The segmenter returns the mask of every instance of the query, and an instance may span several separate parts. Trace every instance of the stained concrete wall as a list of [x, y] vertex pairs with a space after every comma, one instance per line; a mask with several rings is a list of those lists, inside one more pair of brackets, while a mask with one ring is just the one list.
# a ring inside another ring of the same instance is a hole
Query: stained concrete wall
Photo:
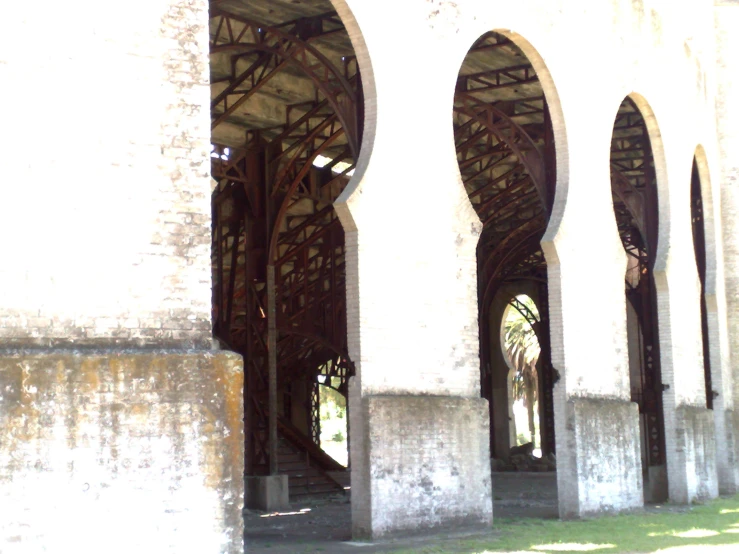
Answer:
[[[667, 393], [668, 457], [673, 458], [669, 483], [675, 500], [688, 501], [696, 496], [694, 466], [676, 455], [682, 446], [693, 450], [714, 439], [708, 425], [688, 437], [677, 428], [678, 410], [706, 407], [700, 335], [699, 289], [691, 236], [689, 192], [692, 158], [700, 143], [710, 161], [716, 158], [713, 100], [709, 88], [713, 63], [713, 14], [710, 2], [695, 3], [689, 11], [679, 4], [644, 0], [599, 2], [525, 0], [504, 3], [475, 0], [416, 0], [400, 3], [335, 0], [352, 36], [363, 74], [367, 100], [365, 141], [357, 173], [337, 205], [348, 234], [350, 351], [359, 368], [352, 386], [352, 406], [373, 395], [429, 395], [471, 397], [477, 395], [476, 298], [474, 247], [479, 229], [459, 179], [451, 130], [451, 109], [456, 77], [467, 50], [485, 31], [498, 30], [515, 40], [537, 69], [552, 112], [556, 141], [558, 176], [554, 211], [544, 243], [548, 264], [554, 364], [562, 376], [555, 389], [558, 442], [570, 448], [571, 457], [557, 452], [561, 515], [636, 508], [642, 504], [637, 410], [630, 403], [624, 287], [626, 260], [613, 217], [608, 157], [615, 114], [624, 97], [632, 94], [648, 122], [655, 153], [659, 192], [660, 222], [658, 260], [662, 364]], [[356, 408], [352, 417], [355, 521], [363, 520], [369, 530], [378, 516], [357, 500], [373, 487], [368, 439], [374, 423], [361, 421]], [[604, 402], [620, 414], [617, 427], [604, 418], [593, 423], [591, 436], [583, 432], [577, 417], [580, 402]], [[629, 446], [614, 451], [606, 438], [623, 428]], [[399, 46], [386, 37], [403, 37], [403, 44], [413, 44], [412, 54], [398, 55]], [[708, 495], [715, 495], [715, 474], [700, 474], [712, 481]], [[603, 470], [588, 475], [581, 468], [592, 465]], [[386, 495], [384, 502], [391, 506], [403, 500]], [[399, 152], [414, 164], [397, 163]], [[454, 506], [460, 499], [452, 493], [446, 502]], [[722, 235], [718, 220], [714, 236]]]
[[65, 3], [44, 0], [36, 3], [5, 3], [0, 9], [0, 81], [4, 93], [0, 104], [0, 151], [4, 152], [0, 182], [0, 259], [0, 339], [4, 344], [95, 343], [207, 343], [210, 338], [210, 147], [207, 0], [136, 0], [117, 10], [92, 0], [75, 0]]
[[0, 355], [0, 547], [4, 554], [32, 554], [52, 552], [76, 552], [82, 554], [148, 552], [167, 553], [186, 552], [235, 554], [243, 551], [243, 456], [242, 395], [243, 369], [240, 357], [233, 354], [101, 354], [48, 353], [32, 355]]
[[[567, 423], [575, 432], [565, 435], [560, 443], [560, 455], [558, 460], [573, 458], [578, 470], [578, 481], [590, 486], [582, 486], [578, 493], [578, 503], [560, 505], [560, 517], [568, 518], [617, 512], [632, 506], [639, 506], [643, 501], [639, 428], [632, 425], [638, 414], [637, 404], [597, 398], [574, 398], [569, 400], [566, 409]], [[571, 508], [578, 511], [567, 512]], [[592, 441], [596, 436], [599, 442]]]
[[[367, 102], [364, 144], [356, 175], [338, 206], [347, 232], [349, 344], [358, 372], [351, 385], [353, 518], [357, 536], [382, 536], [406, 530], [402, 517], [414, 522], [414, 530], [454, 523], [487, 524], [492, 516], [484, 402], [480, 401], [475, 247], [481, 227], [461, 184], [452, 137], [452, 102], [457, 74], [468, 49], [483, 32], [496, 29], [512, 37], [535, 64], [549, 101], [555, 128], [558, 174], [554, 214], [544, 244], [548, 260], [554, 362], [562, 377], [555, 389], [559, 459], [560, 513], [577, 516], [595, 511], [628, 509], [640, 505], [636, 412], [630, 403], [623, 282], [625, 259], [612, 214], [608, 161], [613, 120], [623, 97], [633, 93], [650, 125], [660, 191], [660, 326], [668, 416], [671, 496], [680, 501], [715, 494], [710, 425], [704, 411], [697, 277], [690, 234], [690, 169], [696, 145], [704, 145], [709, 174], [718, 174], [712, 81], [717, 77], [722, 155], [723, 223], [715, 217], [715, 237], [724, 236], [730, 314], [736, 313], [735, 197], [736, 105], [731, 103], [735, 54], [722, 56], [714, 76], [713, 9], [708, 1], [686, 8], [679, 3], [647, 0], [490, 2], [486, 0], [334, 0], [351, 34], [361, 66]], [[115, 11], [90, 0], [13, 4], [0, 8], [1, 151], [8, 153], [2, 160], [0, 336], [6, 346], [88, 342], [92, 345], [206, 345], [209, 338], [209, 266], [207, 20], [206, 1], [140, 0]], [[18, 551], [28, 552], [25, 533], [46, 533], [48, 539], [64, 537], [63, 527], [25, 527], [18, 514], [46, 521], [41, 490], [19, 493], [37, 478], [52, 478], [54, 515], [75, 530], [80, 522], [59, 498], [71, 498], [93, 519], [103, 513], [100, 530], [131, 517], [145, 529], [157, 522], [164, 531], [147, 539], [165, 551], [236, 551], [240, 548], [233, 500], [241, 490], [220, 461], [206, 462], [238, 433], [237, 416], [213, 417], [240, 386], [232, 380], [228, 391], [199, 386], [199, 375], [218, 377], [204, 352], [171, 368], [187, 385], [180, 394], [149, 390], [132, 377], [110, 392], [109, 361], [89, 370], [90, 356], [60, 360], [49, 354], [4, 363], [5, 378], [18, 380], [14, 367], [24, 363], [34, 384], [3, 404], [4, 427], [16, 429], [17, 459], [4, 450], [2, 501], [4, 533]], [[106, 460], [105, 418], [119, 403], [130, 432], [128, 467]], [[153, 479], [146, 466], [149, 446], [164, 449], [167, 468], [183, 459], [179, 482]], [[731, 34], [735, 2], [721, 2], [717, 17], [722, 52], [736, 52]], [[46, 392], [53, 383], [72, 388], [70, 406], [38, 403], [27, 396]], [[155, 430], [133, 409], [137, 403], [175, 411]], [[54, 449], [99, 476], [91, 484], [71, 465], [44, 468]], [[140, 488], [148, 492], [133, 514], [115, 500]], [[715, 322], [736, 347], [736, 321], [727, 330], [720, 300]], [[115, 533], [121, 546], [136, 548], [143, 535]], [[61, 542], [35, 537], [31, 548], [61, 550]], [[435, 418], [438, 406], [461, 406], [459, 415]], [[19, 47], [42, 36], [46, 48]], [[408, 432], [412, 449], [392, 438]], [[71, 377], [43, 380], [53, 369]], [[34, 502], [33, 510], [15, 510], [16, 503]], [[203, 500], [192, 505], [183, 501], [185, 493]], [[76, 549], [94, 551], [93, 538]], [[626, 443], [609, 442], [618, 429]], [[239, 473], [235, 450], [228, 467]], [[213, 407], [204, 403], [212, 393], [220, 400]], [[111, 497], [97, 483], [113, 483]], [[399, 489], [416, 494], [409, 504]]]
[[[367, 395], [363, 400], [364, 415], [369, 424], [367, 443], [371, 476], [370, 498], [373, 517], [371, 530], [357, 531], [359, 521], [354, 523], [356, 533], [376, 537], [418, 532], [423, 529], [446, 530], [489, 524], [492, 511], [490, 491], [492, 483], [488, 453], [488, 404], [484, 399], [443, 396]], [[353, 490], [352, 501], [362, 504], [366, 499], [357, 498]]]
[[175, 552], [242, 553], [243, 455], [242, 361], [237, 355], [209, 352], [211, 344], [208, 22], [208, 0], [138, 0], [116, 8], [90, 0], [3, 4], [0, 9], [0, 237], [0, 416], [0, 550], [5, 553], [80, 552]]

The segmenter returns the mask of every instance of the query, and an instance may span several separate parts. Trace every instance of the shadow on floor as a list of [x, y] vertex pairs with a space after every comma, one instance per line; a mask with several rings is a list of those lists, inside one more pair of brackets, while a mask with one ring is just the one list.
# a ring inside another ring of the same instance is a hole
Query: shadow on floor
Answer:
[[[335, 496], [326, 498], [307, 499], [293, 504], [290, 510], [279, 514], [269, 514], [244, 510], [245, 538], [248, 552], [278, 554], [312, 552], [327, 552], [340, 554], [346, 552], [363, 553], [387, 552], [432, 543], [437, 539], [426, 537], [414, 539], [400, 539], [390, 542], [373, 544], [351, 543], [351, 509], [349, 497]], [[556, 476], [555, 472], [539, 473], [523, 473], [506, 472], [493, 474], [494, 518], [537, 518], [554, 519], [558, 518]], [[457, 533], [444, 533], [444, 539], [470, 535]], [[494, 528], [487, 534], [495, 535]]]

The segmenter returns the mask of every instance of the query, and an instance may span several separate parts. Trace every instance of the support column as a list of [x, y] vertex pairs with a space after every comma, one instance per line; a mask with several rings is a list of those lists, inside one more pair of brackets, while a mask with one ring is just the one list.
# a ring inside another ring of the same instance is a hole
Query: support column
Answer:
[[[388, 210], [397, 194], [386, 191], [370, 192], [370, 187], [385, 180], [399, 184], [412, 180], [396, 180], [392, 170], [399, 166], [387, 162], [374, 180], [367, 174], [365, 192], [361, 197], [363, 211], [371, 196], [385, 199], [370, 210], [376, 214], [382, 209], [386, 217], [358, 221], [358, 230], [347, 231], [347, 293], [350, 353], [356, 365], [356, 375], [349, 382], [349, 413], [351, 430], [352, 506], [353, 538], [374, 539], [435, 529], [486, 527], [492, 522], [492, 499], [489, 442], [488, 402], [480, 397], [474, 236], [465, 236], [464, 224], [437, 234], [424, 246], [424, 237], [405, 226], [403, 242], [418, 249], [399, 250], [395, 235], [384, 230]], [[416, 213], [414, 227], [429, 231], [441, 221]], [[456, 225], [449, 216], [444, 225]]]
[[[488, 527], [492, 520], [488, 402], [480, 397], [480, 381], [476, 267], [476, 247], [481, 225], [461, 184], [451, 130], [452, 95], [463, 54], [469, 46], [460, 44], [459, 59], [440, 49], [447, 46], [427, 20], [434, 7], [423, 2], [402, 3], [392, 19], [368, 2], [350, 2], [361, 27], [365, 44], [358, 39], [351, 15], [339, 12], [352, 34], [363, 77], [367, 113], [362, 154], [354, 179], [336, 205], [346, 232], [348, 336], [350, 354], [357, 370], [349, 385], [351, 445], [353, 537], [370, 539], [453, 528]], [[398, 54], [398, 42], [388, 41], [387, 36], [402, 36], [418, 48], [412, 64]], [[418, 90], [425, 91], [419, 103]]]
[[[728, 0], [715, 0], [715, 11], [717, 88], [716, 107], [716, 120], [719, 147], [720, 179], [713, 186], [720, 186], [720, 224], [717, 236], [723, 239], [723, 265], [725, 292], [725, 311], [728, 327], [728, 363], [723, 364], [722, 378], [723, 386], [716, 403], [715, 409], [723, 409], [725, 424], [718, 427], [717, 431], [726, 430], [717, 436], [717, 445], [719, 453], [719, 485], [722, 493], [733, 494], [739, 489], [739, 415], [734, 407], [739, 398], [739, 102], [736, 98], [739, 94], [739, 41], [736, 31], [739, 20], [739, 2]], [[720, 292], [717, 299], [722, 300]]]
[[[0, 34], [0, 82], [24, 84], [6, 88], [0, 100], [0, 151], [13, 154], [0, 156], [0, 236], [17, 238], [0, 241], [0, 521], [0, 549], [4, 554], [132, 552], [232, 554], [243, 553], [243, 368], [240, 356], [214, 349], [211, 331], [211, 268], [209, 25], [207, 0], [162, 0], [132, 3], [126, 10], [111, 10], [92, 0], [76, 0], [65, 5], [50, 1], [3, 6], [3, 30]], [[43, 36], [52, 47], [45, 49], [15, 47], [30, 36]], [[56, 107], [30, 126], [28, 116], [52, 102]]]
[[268, 355], [268, 398], [269, 416], [268, 420], [269, 432], [269, 476], [276, 476], [278, 472], [278, 436], [277, 423], [278, 413], [277, 390], [277, 320], [275, 278], [275, 265], [267, 265], [267, 303], [268, 337], [267, 341]]
[[578, 113], [570, 112], [567, 129], [569, 169], [558, 156], [558, 188], [552, 219], [559, 224], [551, 225], [542, 242], [547, 261], [552, 362], [556, 374], [553, 394], [557, 453], [557, 471], [560, 518], [570, 518], [632, 510], [643, 506], [643, 491], [638, 406], [630, 401], [629, 371], [627, 355], [625, 286], [626, 256], [615, 225], [607, 160], [601, 161], [601, 151], [608, 151], [612, 122], [590, 110], [585, 122]]
[[268, 391], [268, 446], [269, 474], [254, 476], [250, 475], [245, 477], [245, 504], [250, 509], [269, 511], [286, 510], [289, 506], [289, 477], [285, 475], [279, 475], [278, 450], [279, 450], [278, 433], [277, 364], [277, 321], [275, 265], [267, 265], [267, 311]]
[[[708, 406], [704, 355], [711, 355], [704, 351], [702, 312], [703, 290], [695, 250], [692, 217], [693, 208], [676, 191], [692, 183], [684, 176], [680, 181], [670, 181], [668, 209], [660, 213], [660, 218], [668, 221], [660, 224], [669, 228], [669, 233], [663, 233], [659, 238], [669, 243], [659, 249], [654, 271], [657, 293], [661, 361], [665, 439], [665, 457], [667, 465], [668, 493], [670, 501], [683, 504], [718, 497], [716, 437], [716, 416]], [[693, 160], [685, 156], [691, 163], [675, 164], [671, 167], [672, 175], [678, 174], [678, 168], [687, 176]]]

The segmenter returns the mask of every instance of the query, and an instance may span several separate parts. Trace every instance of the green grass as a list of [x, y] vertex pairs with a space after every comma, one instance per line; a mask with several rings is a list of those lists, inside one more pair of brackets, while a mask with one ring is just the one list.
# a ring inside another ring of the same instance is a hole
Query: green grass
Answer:
[[658, 552], [668, 554], [739, 554], [739, 495], [732, 498], [725, 498], [692, 508], [688, 511], [679, 513], [672, 512], [626, 515], [586, 520], [563, 522], [555, 520], [522, 519], [510, 520], [495, 519], [495, 535], [483, 538], [453, 540], [449, 539], [435, 545], [401, 550], [397, 552], [429, 554], [447, 552], [475, 554], [513, 552], [524, 554], [552, 554], [590, 552], [598, 554], [651, 553]]

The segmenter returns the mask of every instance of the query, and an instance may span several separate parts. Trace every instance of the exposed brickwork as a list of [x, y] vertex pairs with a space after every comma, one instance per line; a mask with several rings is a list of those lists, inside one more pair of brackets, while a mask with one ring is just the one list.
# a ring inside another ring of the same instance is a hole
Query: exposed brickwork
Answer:
[[[404, 3], [390, 22], [365, 1], [335, 2], [349, 19], [370, 102], [365, 146], [355, 180], [340, 202], [343, 222], [356, 233], [349, 246], [349, 275], [358, 279], [348, 290], [350, 344], [361, 371], [353, 387], [353, 401], [377, 394], [424, 394], [462, 396], [477, 394], [474, 379], [479, 369], [473, 337], [477, 312], [472, 254], [476, 234], [464, 228], [475, 221], [461, 206], [455, 156], [449, 133], [450, 96], [459, 67], [470, 46], [486, 31], [499, 28], [516, 41], [537, 70], [552, 112], [557, 150], [557, 198], [544, 245], [548, 261], [553, 358], [561, 377], [555, 389], [561, 513], [582, 514], [606, 505], [618, 510], [640, 506], [639, 454], [632, 443], [618, 463], [631, 469], [627, 477], [615, 470], [589, 481], [579, 470], [589, 463], [611, 467], [604, 452], [587, 448], [587, 435], [568, 425], [567, 403], [581, 398], [628, 404], [630, 393], [624, 279], [626, 259], [614, 222], [607, 156], [616, 110], [625, 97], [632, 94], [649, 124], [659, 184], [660, 227], [658, 260], [663, 381], [670, 387], [666, 404], [668, 428], [673, 428], [678, 408], [705, 406], [700, 336], [699, 291], [691, 236], [689, 199], [690, 169], [697, 145], [703, 145], [710, 160], [716, 154], [711, 89], [713, 6], [703, 5], [687, 12], [676, 5], [654, 7], [646, 2], [608, 2], [591, 5], [529, 1], [490, 4], [479, 0]], [[373, 476], [364, 442], [371, 423], [352, 439], [353, 465], [362, 498], [372, 489]], [[409, 65], [386, 40], [392, 34], [412, 40], [419, 53]], [[673, 478], [686, 482], [695, 478], [686, 462], [679, 461]], [[724, 325], [721, 304], [717, 302], [712, 337], [719, 336]], [[715, 440], [711, 426], [702, 426], [694, 444]], [[623, 419], [630, 438], [638, 437], [638, 417]], [[368, 505], [352, 508], [375, 522], [379, 516]], [[677, 435], [668, 436], [668, 456], [677, 453]], [[420, 163], [398, 164], [398, 152]], [[721, 236], [720, 220], [706, 240]], [[718, 255], [714, 244], [707, 244], [708, 255]], [[727, 353], [719, 344], [719, 367]], [[353, 432], [363, 424], [354, 415]], [[563, 32], [574, 40], [562, 41]], [[599, 429], [609, 428], [604, 418]]]
[[488, 423], [486, 400], [454, 397], [392, 395], [366, 397], [363, 406], [368, 423], [369, 459], [371, 467], [371, 498], [373, 514], [372, 529], [365, 532], [365, 536], [378, 538], [401, 533], [417, 533], [429, 528], [441, 527], [459, 530], [465, 526], [487, 527], [492, 520], [492, 490], [487, 433]]
[[[487, 410], [480, 401], [475, 247], [481, 227], [461, 186], [451, 132], [451, 98], [460, 64], [471, 45], [485, 32], [499, 28], [516, 41], [536, 67], [551, 107], [557, 146], [557, 198], [544, 245], [548, 259], [553, 358], [562, 378], [555, 387], [560, 512], [575, 516], [602, 508], [627, 509], [639, 505], [633, 409], [630, 405], [623, 281], [625, 258], [614, 224], [607, 155], [616, 108], [632, 92], [650, 123], [660, 190], [659, 312], [666, 419], [671, 495], [680, 502], [715, 494], [712, 450], [713, 428], [700, 407], [703, 398], [696, 273], [690, 236], [689, 172], [697, 144], [704, 145], [707, 160], [720, 158], [721, 218], [716, 217], [713, 235], [724, 239], [727, 308], [717, 299], [713, 335], [728, 336], [733, 352], [739, 352], [739, 217], [735, 85], [735, 56], [719, 56], [719, 74], [713, 75], [712, 7], [647, 2], [441, 1], [414, 0], [394, 3], [394, 18], [368, 0], [335, 0], [358, 52], [367, 102], [364, 146], [355, 179], [338, 206], [347, 231], [349, 345], [358, 372], [350, 387], [354, 518], [358, 534], [376, 536], [452, 522], [488, 522]], [[208, 19], [206, 0], [146, 0], [115, 11], [94, 0], [46, 1], [4, 7], [0, 35], [0, 150], [9, 154], [0, 163], [0, 343], [4, 346], [206, 346], [210, 339]], [[47, 354], [0, 358], [2, 436], [8, 438], [0, 450], [0, 527], [11, 552], [63, 550], [99, 552], [96, 533], [118, 536], [120, 551], [238, 552], [240, 548], [241, 416], [238, 360], [229, 356], [84, 356]], [[567, 409], [575, 402], [613, 402], [626, 439], [616, 456], [591, 444], [614, 427], [608, 413], [576, 418]], [[735, 53], [736, 2], [723, 1], [717, 11], [720, 48]], [[415, 45], [413, 59], [398, 55], [398, 44], [387, 37], [402, 37]], [[739, 398], [736, 362], [721, 389]], [[433, 418], [451, 406], [460, 406], [442, 424]], [[122, 535], [118, 524], [124, 520], [142, 532]], [[413, 494], [410, 518], [399, 490]], [[32, 37], [43, 37], [44, 48], [26, 47]], [[716, 148], [714, 110], [718, 116], [720, 152]], [[411, 407], [403, 421], [392, 408]], [[724, 344], [718, 348], [722, 368], [728, 355]], [[584, 469], [601, 468], [596, 480]], [[719, 84], [716, 107], [711, 82]]]
[[[77, 0], [70, 6], [47, 1], [36, 5], [16, 4], [5, 14], [0, 49], [0, 81], [7, 84], [0, 107], [0, 147], [14, 155], [3, 158], [1, 235], [7, 238], [0, 247], [3, 263], [0, 269], [0, 340], [6, 345], [46, 345], [54, 343], [181, 344], [207, 345], [210, 337], [210, 238], [208, 18], [208, 0], [155, 0], [135, 3], [124, 10], [104, 10], [93, 0]], [[16, 48], [32, 36], [43, 37], [49, 48]], [[39, 124], [29, 125], [29, 112], [39, 114]], [[54, 83], [53, 100], [49, 95], [49, 83]]]
[[718, 402], [727, 409], [724, 430], [719, 437], [718, 449], [731, 451], [721, 458], [722, 463], [719, 467], [722, 492], [733, 493], [739, 485], [739, 429], [735, 405], [739, 398], [739, 156], [739, 106], [736, 99], [739, 95], [739, 61], [736, 55], [739, 45], [735, 30], [739, 22], [739, 2], [724, 1], [716, 4], [715, 13], [716, 39], [717, 46], [716, 59], [717, 76], [716, 119], [718, 135], [720, 166], [720, 216], [722, 228], [726, 313], [728, 328], [726, 336], [729, 345], [730, 355], [724, 369], [722, 394], [724, 399]]

